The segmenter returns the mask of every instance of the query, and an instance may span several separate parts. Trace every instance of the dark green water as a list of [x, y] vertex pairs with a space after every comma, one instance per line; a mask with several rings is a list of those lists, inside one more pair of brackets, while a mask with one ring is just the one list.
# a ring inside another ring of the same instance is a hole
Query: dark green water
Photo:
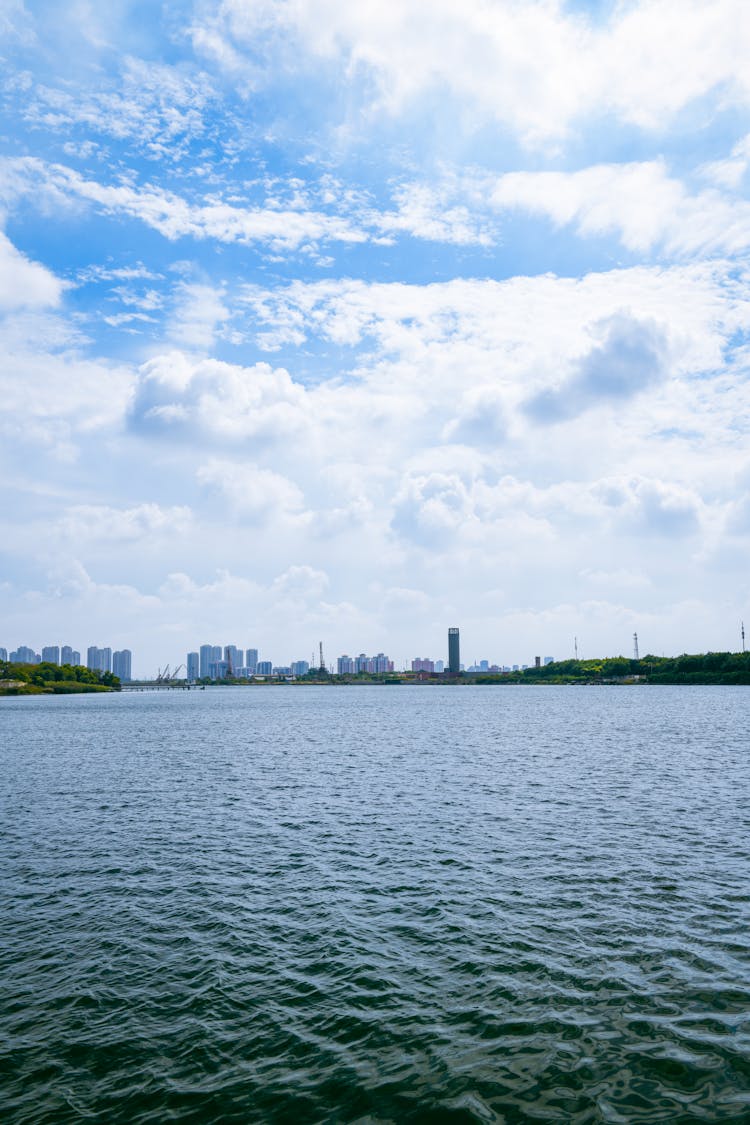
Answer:
[[527, 1122], [750, 1122], [750, 761], [750, 688], [317, 688], [311, 687], [15, 700], [0, 702], [0, 767], [2, 771], [0, 1068], [3, 1122]]

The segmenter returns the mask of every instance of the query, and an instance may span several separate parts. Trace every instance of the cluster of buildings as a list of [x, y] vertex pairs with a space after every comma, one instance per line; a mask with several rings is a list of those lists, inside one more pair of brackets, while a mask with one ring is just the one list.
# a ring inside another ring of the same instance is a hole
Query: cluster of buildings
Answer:
[[[185, 672], [187, 681], [247, 678], [300, 678], [317, 666], [305, 660], [296, 660], [287, 665], [277, 665], [269, 660], [260, 660], [258, 648], [241, 648], [235, 645], [220, 646], [204, 644], [198, 650], [187, 654]], [[527, 669], [527, 665], [500, 666], [487, 660], [477, 661], [466, 669], [460, 660], [460, 640], [458, 628], [449, 628], [448, 633], [448, 662], [417, 656], [411, 662], [412, 673], [457, 675], [461, 672], [505, 674]], [[10, 652], [0, 646], [0, 660], [27, 664], [81, 665], [81, 653], [69, 646], [44, 646], [39, 654], [31, 648], [22, 645]], [[129, 649], [114, 651], [109, 647], [88, 646], [85, 667], [101, 672], [112, 672], [124, 684], [132, 681], [132, 655]], [[344, 654], [337, 658], [335, 675], [346, 675], [390, 673], [394, 671], [394, 663], [383, 651], [372, 656], [362, 653], [355, 657]], [[553, 657], [547, 655], [543, 660], [545, 665], [553, 662]], [[543, 658], [535, 657], [535, 665], [540, 667]]]
[[[188, 652], [186, 659], [186, 677], [189, 682], [205, 679], [214, 680], [245, 678], [298, 678], [319, 667], [305, 660], [294, 661], [287, 665], [275, 665], [272, 661], [260, 660], [258, 648], [243, 649], [235, 645], [216, 646], [205, 644], [198, 651]], [[385, 674], [394, 672], [394, 662], [387, 654], [380, 652], [375, 655], [361, 653], [357, 656], [342, 654], [337, 658], [335, 674], [332, 666], [327, 671], [340, 676], [364, 674]], [[464, 669], [460, 662], [459, 641], [459, 630], [453, 627], [449, 632], [449, 657], [447, 665], [443, 660], [433, 661], [427, 658], [414, 658], [411, 669], [416, 672], [457, 674]]]
[[288, 665], [274, 665], [272, 661], [260, 659], [258, 648], [243, 649], [235, 645], [217, 646], [204, 644], [195, 652], [188, 652], [186, 660], [186, 677], [190, 683], [202, 679], [218, 680], [230, 678], [279, 677], [297, 677], [305, 675], [310, 670], [310, 662], [303, 660], [297, 660]]
[[[231, 678], [247, 679], [273, 677], [277, 678], [290, 677], [298, 678], [307, 674], [312, 666], [317, 670], [317, 666], [306, 660], [296, 660], [287, 665], [278, 665], [269, 660], [260, 660], [258, 648], [243, 649], [235, 645], [215, 646], [205, 644], [198, 651], [188, 652], [186, 660], [186, 676], [189, 682], [205, 679], [217, 680]], [[365, 673], [373, 674], [394, 672], [394, 662], [385, 654], [381, 652], [373, 656], [362, 653], [355, 658], [345, 654], [337, 658], [336, 674], [341, 675]]]
[[373, 674], [394, 672], [394, 663], [388, 656], [381, 652], [374, 656], [368, 657], [364, 652], [353, 658], [345, 654], [337, 658], [337, 675], [343, 675], [366, 673]]
[[[67, 645], [43, 646], [40, 653], [27, 646], [22, 645], [9, 653], [6, 648], [0, 647], [0, 660], [24, 664], [32, 664], [47, 663], [59, 666], [63, 665], [82, 666], [81, 653]], [[104, 672], [110, 672], [119, 677], [121, 682], [129, 682], [132, 678], [132, 653], [128, 649], [112, 651], [110, 647], [100, 648], [96, 646], [88, 646], [85, 666], [89, 669]]]

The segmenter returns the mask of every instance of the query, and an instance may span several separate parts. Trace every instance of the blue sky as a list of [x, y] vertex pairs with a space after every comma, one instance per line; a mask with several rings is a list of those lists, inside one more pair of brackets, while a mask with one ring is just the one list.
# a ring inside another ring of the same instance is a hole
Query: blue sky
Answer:
[[148, 673], [203, 643], [254, 645], [277, 663], [307, 656], [321, 637], [329, 653], [387, 650], [398, 663], [417, 655], [444, 656], [447, 625], [461, 625], [465, 656], [522, 664], [538, 653], [600, 655], [628, 651], [637, 630], [643, 653], [735, 648], [749, 607], [748, 292], [750, 125], [750, 15], [741, 2], [513, 3], [502, 0], [405, 0], [389, 6], [318, 0], [68, 4], [0, 0], [2, 107], [0, 179], [0, 432], [4, 479], [0, 547], [1, 643], [131, 646], [137, 673]]

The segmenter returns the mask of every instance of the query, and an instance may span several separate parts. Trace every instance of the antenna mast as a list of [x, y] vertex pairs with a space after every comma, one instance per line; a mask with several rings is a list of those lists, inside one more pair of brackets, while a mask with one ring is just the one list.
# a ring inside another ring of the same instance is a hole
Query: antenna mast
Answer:
[[639, 654], [638, 637], [637, 632], [634, 632], [633, 637], [633, 652], [634, 660], [639, 661]]
[[574, 649], [575, 659], [577, 662], [579, 658], [578, 655], [578, 650], [577, 637], [574, 637]]
[[742, 648], [742, 652], [744, 653], [746, 652], [745, 639], [745, 633], [744, 620], [741, 624], [741, 632]]

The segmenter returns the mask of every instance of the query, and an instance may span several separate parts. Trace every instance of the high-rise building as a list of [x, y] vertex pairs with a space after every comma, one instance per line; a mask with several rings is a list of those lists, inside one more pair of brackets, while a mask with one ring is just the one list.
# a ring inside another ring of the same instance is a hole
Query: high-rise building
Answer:
[[272, 661], [258, 661], [256, 667], [256, 674], [261, 675], [272, 675]]
[[42, 662], [59, 665], [60, 661], [60, 650], [59, 646], [44, 646], [41, 653]]
[[239, 668], [243, 667], [243, 651], [234, 645], [228, 645], [224, 647], [223, 660], [227, 663], [230, 675], [234, 675]]
[[428, 658], [414, 658], [411, 663], [411, 668], [413, 672], [422, 672], [433, 673], [435, 670], [434, 662]]
[[60, 663], [62, 664], [73, 665], [73, 650], [71, 646], [65, 645], [61, 647], [60, 656]]
[[110, 647], [99, 648], [96, 646], [89, 646], [87, 653], [87, 668], [104, 673], [112, 671], [112, 651]]
[[131, 681], [132, 677], [131, 673], [132, 655], [131, 650], [126, 650], [115, 651], [112, 657], [112, 670], [115, 676], [119, 677], [121, 683], [126, 683]]
[[544, 659], [544, 665], [546, 666], [550, 664], [554, 663], [554, 658], [551, 656], [545, 656]]
[[337, 658], [337, 671], [338, 675], [343, 675], [354, 674], [355, 670], [355, 661], [348, 655], [345, 654]]
[[0, 660], [4, 661], [8, 661], [8, 654], [7, 649], [0, 647]]
[[444, 671], [445, 664], [443, 660], [436, 660], [434, 668], [435, 672], [442, 674]]
[[224, 679], [227, 677], [229, 669], [227, 661], [221, 660], [212, 661], [209, 666], [209, 674], [210, 678], [215, 680]]
[[246, 668], [250, 674], [254, 674], [257, 668], [258, 660], [258, 648], [248, 648], [246, 651]]
[[40, 663], [41, 659], [40, 655], [34, 652], [35, 651], [27, 646], [22, 645], [16, 650], [10, 654], [10, 661], [14, 663], [24, 663], [33, 664]]
[[186, 667], [186, 675], [189, 682], [194, 682], [199, 678], [200, 672], [200, 663], [199, 654], [196, 652], [191, 652], [187, 654]]
[[200, 646], [199, 655], [199, 678], [206, 678], [210, 676], [209, 666], [213, 659], [213, 646], [206, 644]]
[[71, 664], [74, 666], [81, 666], [81, 655], [79, 651], [73, 649], [72, 654]]
[[306, 675], [309, 671], [309, 662], [302, 660], [292, 662], [291, 667], [291, 671], [292, 675], [299, 677]]
[[448, 670], [451, 675], [457, 675], [461, 672], [460, 655], [460, 644], [459, 629], [455, 627], [448, 628]]

